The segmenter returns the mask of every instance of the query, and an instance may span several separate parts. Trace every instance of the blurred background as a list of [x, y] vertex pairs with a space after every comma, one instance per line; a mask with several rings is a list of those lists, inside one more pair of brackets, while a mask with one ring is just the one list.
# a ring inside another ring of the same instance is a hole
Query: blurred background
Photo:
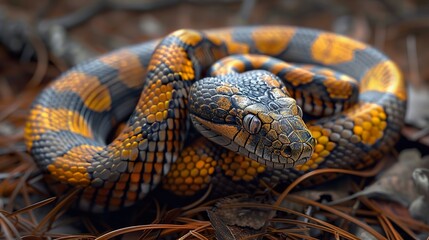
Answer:
[[[29, 195], [38, 195], [38, 200], [48, 198], [32, 184], [40, 180], [37, 170], [25, 150], [23, 142], [23, 130], [29, 106], [34, 98], [44, 86], [73, 65], [120, 47], [162, 37], [171, 32], [181, 28], [204, 29], [248, 25], [287, 25], [302, 26], [336, 32], [370, 44], [384, 52], [399, 65], [408, 84], [409, 98], [407, 113], [407, 125], [402, 132], [402, 138], [397, 147], [398, 152], [408, 148], [416, 148], [424, 155], [429, 153], [429, 69], [426, 65], [429, 60], [429, 0], [423, 0], [212, 0], [66, 0], [62, 1], [48, 0], [0, 0], [0, 197], [2, 209], [9, 213], [17, 209], [22, 209], [31, 204]], [[428, 225], [420, 225], [410, 220], [409, 224], [415, 232], [423, 231], [429, 232]], [[97, 235], [97, 230], [91, 229], [88, 224], [85, 231]], [[36, 228], [37, 232], [48, 228], [44, 227]], [[399, 217], [409, 216], [400, 212]], [[396, 208], [397, 212], [403, 208]], [[393, 208], [389, 205], [384, 208]]]

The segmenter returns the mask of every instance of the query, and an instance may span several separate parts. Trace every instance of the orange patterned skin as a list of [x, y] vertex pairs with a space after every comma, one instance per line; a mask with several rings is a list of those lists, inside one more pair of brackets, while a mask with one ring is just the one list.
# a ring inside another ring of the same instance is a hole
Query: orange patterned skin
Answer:
[[[43, 91], [33, 104], [25, 131], [26, 145], [40, 168], [52, 178], [66, 186], [82, 188], [78, 204], [81, 209], [91, 211], [108, 211], [131, 205], [144, 197], [162, 181], [165, 188], [179, 195], [192, 196], [209, 186], [229, 186], [234, 190], [251, 189], [263, 181], [269, 184], [288, 183], [312, 169], [331, 167], [358, 169], [373, 163], [391, 148], [398, 138], [404, 117], [406, 96], [404, 82], [396, 65], [381, 53], [367, 45], [342, 36], [310, 29], [278, 26], [247, 27], [205, 31], [179, 30], [161, 40], [124, 48], [70, 69]], [[190, 121], [206, 138], [188, 139]], [[123, 129], [110, 143], [106, 141], [117, 124], [127, 121]], [[201, 79], [213, 64], [212, 73], [217, 77]], [[311, 66], [290, 65], [278, 60], [311, 64]], [[272, 74], [264, 72], [240, 73], [252, 69], [269, 70]], [[301, 107], [307, 120], [306, 125], [301, 118]], [[218, 60], [236, 54], [241, 54], [219, 62]]]

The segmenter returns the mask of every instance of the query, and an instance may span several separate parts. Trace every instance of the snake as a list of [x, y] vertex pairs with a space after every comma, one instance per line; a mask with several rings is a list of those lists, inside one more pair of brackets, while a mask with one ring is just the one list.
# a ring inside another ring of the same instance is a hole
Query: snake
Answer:
[[[385, 55], [369, 45], [335, 33], [308, 28], [288, 26], [251, 26], [206, 30], [183, 29], [175, 31], [164, 38], [122, 48], [77, 65], [62, 74], [42, 91], [32, 104], [24, 133], [26, 146], [38, 166], [59, 193], [71, 187], [81, 189], [78, 202], [79, 208], [95, 212], [116, 210], [134, 204], [145, 197], [162, 183], [163, 188], [180, 196], [192, 196], [211, 185], [219, 186], [220, 191], [248, 190], [264, 181], [269, 184], [287, 184], [310, 171], [321, 168], [364, 169], [379, 160], [394, 147], [403, 124], [407, 97], [405, 83], [397, 65]], [[327, 180], [315, 178], [316, 184]]]

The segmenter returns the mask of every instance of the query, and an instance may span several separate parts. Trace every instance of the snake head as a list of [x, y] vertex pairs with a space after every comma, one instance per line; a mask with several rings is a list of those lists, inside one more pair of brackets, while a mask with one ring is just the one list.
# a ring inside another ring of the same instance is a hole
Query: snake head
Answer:
[[190, 114], [193, 124], [201, 134], [216, 143], [268, 166], [276, 168], [286, 168], [305, 163], [312, 155], [316, 142], [302, 119], [302, 112], [295, 100], [290, 97], [281, 81], [274, 75], [265, 71], [256, 70], [239, 74], [231, 74], [219, 77], [202, 79], [193, 84], [190, 91]]

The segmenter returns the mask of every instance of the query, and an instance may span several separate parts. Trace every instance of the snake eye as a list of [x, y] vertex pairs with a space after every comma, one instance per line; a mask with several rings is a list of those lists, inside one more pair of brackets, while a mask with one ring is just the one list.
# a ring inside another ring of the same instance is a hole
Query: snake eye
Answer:
[[261, 121], [256, 115], [250, 114], [248, 114], [244, 117], [243, 122], [243, 126], [249, 133], [254, 134], [258, 133], [260, 131], [261, 127]]
[[297, 106], [298, 111], [298, 115], [302, 118], [303, 116], [303, 112], [300, 106]]

